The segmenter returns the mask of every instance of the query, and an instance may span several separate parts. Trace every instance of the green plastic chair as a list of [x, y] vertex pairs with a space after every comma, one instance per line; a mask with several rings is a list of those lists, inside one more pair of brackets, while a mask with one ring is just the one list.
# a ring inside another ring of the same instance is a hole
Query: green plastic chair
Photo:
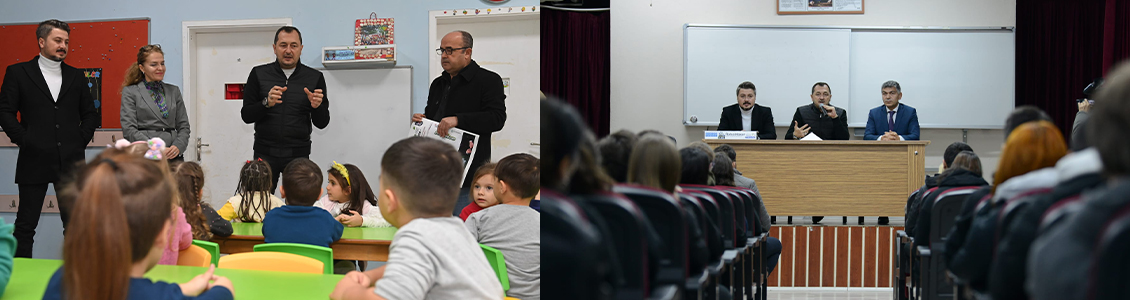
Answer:
[[212, 255], [211, 260], [211, 264], [218, 266], [218, 262], [220, 257], [219, 247], [218, 244], [213, 242], [200, 240], [193, 240], [192, 244], [200, 247], [205, 249]]
[[324, 266], [324, 274], [334, 274], [333, 251], [331, 248], [305, 244], [293, 243], [266, 243], [253, 246], [253, 252], [265, 251], [289, 253], [309, 257], [322, 262]]
[[481, 244], [480, 245], [490, 265], [497, 275], [505, 292], [508, 291], [510, 286], [506, 267], [503, 255], [501, 251], [491, 247]]

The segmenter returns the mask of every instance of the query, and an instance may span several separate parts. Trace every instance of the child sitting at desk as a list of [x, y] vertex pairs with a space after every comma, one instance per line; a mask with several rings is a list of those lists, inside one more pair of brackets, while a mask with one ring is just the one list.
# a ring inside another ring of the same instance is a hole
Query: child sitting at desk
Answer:
[[470, 215], [489, 207], [500, 204], [498, 200], [495, 196], [494, 190], [495, 178], [493, 174], [496, 164], [488, 162], [479, 167], [475, 173], [472, 181], [473, 185], [471, 190], [475, 196], [474, 201], [466, 206], [461, 212], [459, 216], [465, 222]]
[[270, 193], [273, 184], [271, 167], [267, 162], [261, 160], [247, 161], [241, 169], [239, 182], [237, 186], [237, 195], [230, 197], [217, 213], [226, 220], [238, 222], [261, 222], [268, 211], [284, 205], [283, 201]]
[[391, 227], [376, 208], [376, 196], [361, 170], [353, 164], [339, 164], [335, 161], [333, 166], [327, 172], [327, 180], [326, 195], [320, 198], [314, 205], [327, 211], [345, 226], [354, 227]]
[[173, 223], [175, 188], [168, 173], [161, 169], [164, 161], [151, 160], [113, 148], [108, 148], [79, 171], [76, 180], [67, 191], [76, 194], [75, 208], [71, 216], [72, 226], [64, 240], [63, 253], [63, 266], [51, 276], [43, 299], [167, 299], [199, 296], [199, 299], [233, 299], [232, 283], [226, 277], [212, 275], [215, 267], [183, 284], [156, 282], [143, 278], [144, 274], [156, 265], [169, 241]]
[[389, 223], [399, 228], [392, 240], [387, 265], [363, 273], [355, 271], [349, 273], [338, 283], [330, 297], [336, 299], [501, 299], [503, 295], [502, 287], [478, 244], [462, 224], [461, 220], [451, 215], [461, 183], [462, 159], [453, 147], [438, 140], [421, 137], [412, 137], [394, 143], [382, 156], [378, 203], [382, 214]]
[[265, 243], [299, 243], [327, 247], [341, 238], [344, 226], [332, 216], [326, 210], [312, 206], [320, 196], [322, 191], [321, 187], [322, 177], [319, 167], [309, 159], [299, 158], [288, 164], [282, 173], [282, 182], [280, 192], [287, 204], [278, 208], [270, 210], [263, 219], [262, 233]]
[[531, 155], [523, 153], [506, 156], [498, 162], [494, 172], [496, 179], [494, 191], [501, 204], [471, 215], [465, 222], [466, 227], [479, 243], [497, 249], [503, 253], [510, 284], [507, 295], [525, 300], [540, 300], [540, 213], [530, 207], [531, 200], [537, 195], [540, 185], [539, 160]]

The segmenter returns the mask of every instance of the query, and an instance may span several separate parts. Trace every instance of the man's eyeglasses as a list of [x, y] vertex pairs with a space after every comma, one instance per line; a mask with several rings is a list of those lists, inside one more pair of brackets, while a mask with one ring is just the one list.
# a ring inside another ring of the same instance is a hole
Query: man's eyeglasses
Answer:
[[442, 55], [446, 54], [447, 55], [451, 55], [454, 51], [459, 50], [471, 49], [471, 47], [467, 47], [453, 48], [447, 47], [449, 48], [442, 48], [436, 49], [436, 50], [437, 55]]

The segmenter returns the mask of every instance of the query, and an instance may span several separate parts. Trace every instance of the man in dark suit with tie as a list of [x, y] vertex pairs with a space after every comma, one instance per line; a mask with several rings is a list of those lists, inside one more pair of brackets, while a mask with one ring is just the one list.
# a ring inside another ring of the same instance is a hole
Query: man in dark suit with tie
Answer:
[[[59, 182], [61, 175], [67, 173], [75, 164], [85, 160], [85, 150], [101, 120], [82, 73], [77, 69], [62, 62], [68, 51], [70, 29], [67, 23], [52, 19], [40, 23], [36, 31], [40, 51], [39, 55], [29, 61], [11, 65], [7, 68], [0, 91], [0, 125], [13, 143], [19, 146], [15, 180], [18, 185], [20, 201], [16, 218], [14, 235], [17, 240], [16, 257], [31, 257], [34, 234], [38, 224], [48, 184], [53, 184], [57, 196], [60, 192]], [[71, 203], [67, 201], [59, 201], [60, 215], [65, 230], [68, 221]]]
[[771, 108], [756, 104], [756, 89], [753, 83], [746, 81], [738, 85], [737, 92], [737, 103], [726, 107], [723, 110], [717, 130], [722, 131], [757, 131], [758, 139], [772, 140], [776, 139], [776, 135]]
[[899, 103], [902, 97], [901, 88], [898, 82], [891, 80], [884, 83], [881, 89], [882, 93], [883, 105], [870, 110], [866, 127], [864, 139], [884, 141], [891, 140], [919, 140], [920, 132], [918, 119], [915, 108]]
[[[892, 141], [919, 140], [920, 134], [919, 123], [915, 108], [899, 103], [902, 97], [901, 88], [898, 82], [891, 80], [884, 83], [881, 88], [883, 105], [870, 110], [864, 136], [864, 140]], [[887, 225], [889, 221], [887, 217], [879, 217], [879, 225]], [[859, 223], [863, 225], [863, 217], [859, 218]]]

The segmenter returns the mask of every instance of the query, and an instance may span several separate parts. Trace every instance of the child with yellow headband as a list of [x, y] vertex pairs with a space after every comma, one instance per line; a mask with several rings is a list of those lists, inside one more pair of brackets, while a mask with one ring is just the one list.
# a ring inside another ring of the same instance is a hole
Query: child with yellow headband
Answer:
[[317, 201], [314, 206], [325, 209], [340, 222], [345, 226], [354, 227], [391, 227], [376, 207], [376, 196], [359, 168], [351, 164], [340, 164], [335, 161], [331, 168], [327, 170], [327, 179], [326, 194]]

